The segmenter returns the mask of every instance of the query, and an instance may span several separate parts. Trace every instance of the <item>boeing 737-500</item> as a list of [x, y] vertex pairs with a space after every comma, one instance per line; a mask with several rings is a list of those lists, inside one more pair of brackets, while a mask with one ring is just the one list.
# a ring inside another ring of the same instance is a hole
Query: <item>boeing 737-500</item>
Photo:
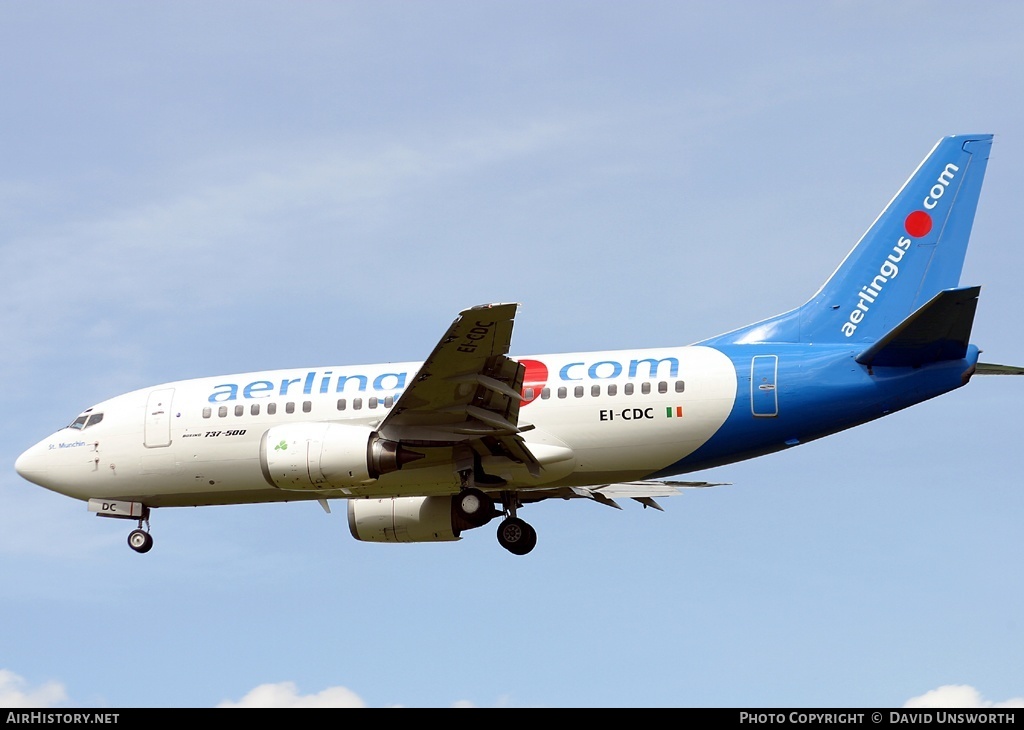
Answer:
[[709, 483], [674, 481], [674, 477], [793, 447], [898, 411], [963, 386], [976, 374], [1024, 373], [1021, 368], [978, 363], [980, 349], [969, 341], [980, 290], [959, 281], [993, 138], [985, 134], [949, 136], [940, 140], [821, 288], [801, 307], [684, 347], [517, 356], [509, 355], [517, 303], [486, 304], [462, 310], [423, 362], [299, 368], [176, 381], [119, 395], [86, 409], [67, 426], [29, 448], [16, 460], [16, 472], [38, 485], [85, 502], [96, 515], [137, 521], [127, 543], [140, 554], [152, 549], [149, 518], [153, 508], [310, 500], [347, 500], [350, 533], [358, 540], [399, 543], [449, 541], [498, 517], [497, 541], [515, 555], [527, 554], [537, 543], [536, 530], [519, 516], [524, 506], [548, 499], [588, 499], [613, 506], [626, 497], [661, 510], [655, 499]]

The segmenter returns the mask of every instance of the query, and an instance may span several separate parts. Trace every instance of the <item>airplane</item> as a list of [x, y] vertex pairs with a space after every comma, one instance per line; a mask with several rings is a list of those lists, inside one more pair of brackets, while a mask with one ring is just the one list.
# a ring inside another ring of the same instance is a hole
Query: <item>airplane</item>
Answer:
[[86, 502], [90, 513], [138, 522], [127, 543], [140, 554], [153, 548], [149, 519], [154, 508], [316, 500], [329, 513], [331, 500], [346, 500], [350, 533], [360, 541], [402, 543], [454, 541], [499, 517], [497, 542], [515, 556], [530, 553], [537, 543], [537, 530], [518, 516], [523, 507], [548, 499], [588, 499], [622, 509], [615, 499], [630, 499], [661, 511], [656, 499], [719, 483], [675, 481], [673, 477], [781, 451], [868, 422], [964, 386], [976, 374], [1024, 374], [1023, 367], [979, 363], [980, 349], [969, 341], [981, 288], [959, 282], [992, 142], [992, 134], [942, 137], [818, 291], [800, 307], [686, 346], [513, 357], [509, 354], [517, 303], [491, 303], [464, 309], [423, 362], [282, 369], [171, 382], [119, 395], [87, 408], [67, 426], [21, 453], [14, 467], [22, 477], [40, 486]]

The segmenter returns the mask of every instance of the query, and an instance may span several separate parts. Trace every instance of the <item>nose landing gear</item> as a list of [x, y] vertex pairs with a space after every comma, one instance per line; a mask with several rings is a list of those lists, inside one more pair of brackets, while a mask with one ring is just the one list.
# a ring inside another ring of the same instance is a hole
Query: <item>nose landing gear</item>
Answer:
[[[153, 546], [153, 539], [149, 531], [149, 508], [146, 507], [138, 521], [138, 527], [129, 534], [127, 542], [131, 549], [141, 554], [149, 552]], [[143, 523], [145, 523], [145, 529], [143, 529]]]
[[153, 543], [153, 539], [151, 535], [143, 529], [139, 528], [132, 531], [128, 537], [128, 544], [134, 550], [139, 553], [145, 553], [152, 549]]
[[153, 545], [153, 540], [149, 532], [149, 523], [150, 507], [140, 502], [106, 498], [90, 498], [88, 502], [88, 509], [99, 517], [137, 520], [138, 528], [132, 531], [128, 537], [128, 545], [135, 551], [139, 553], [145, 553], [151, 550]]

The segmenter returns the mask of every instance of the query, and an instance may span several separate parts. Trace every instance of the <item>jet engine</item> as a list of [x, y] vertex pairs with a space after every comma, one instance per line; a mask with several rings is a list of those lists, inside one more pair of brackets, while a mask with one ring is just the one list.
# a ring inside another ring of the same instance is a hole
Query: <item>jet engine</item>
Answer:
[[312, 490], [354, 487], [371, 483], [382, 475], [399, 470], [407, 463], [421, 458], [425, 455], [407, 449], [397, 442], [383, 439], [369, 427], [334, 423], [310, 423], [276, 425], [263, 434], [260, 445], [260, 464], [265, 478], [272, 486], [287, 490]]
[[353, 499], [348, 501], [348, 517], [350, 532], [355, 539], [362, 541], [400, 543], [452, 541], [460, 539], [460, 531], [455, 525], [452, 496], [427, 496], [378, 499]]
[[348, 521], [352, 536], [360, 541], [401, 543], [451, 541], [460, 539], [461, 532], [485, 525], [493, 518], [500, 515], [492, 499], [479, 490], [469, 489], [453, 495], [405, 497], [370, 499], [349, 499], [348, 504]]

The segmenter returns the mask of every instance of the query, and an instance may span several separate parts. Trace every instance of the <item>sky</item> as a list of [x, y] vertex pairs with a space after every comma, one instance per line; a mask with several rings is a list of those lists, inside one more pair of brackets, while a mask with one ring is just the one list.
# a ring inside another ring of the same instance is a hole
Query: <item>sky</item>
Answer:
[[152, 514], [153, 551], [139, 556], [125, 545], [131, 524], [92, 516], [83, 503], [29, 484], [12, 467], [19, 453], [107, 397], [172, 380], [266, 369], [421, 360], [461, 309], [486, 302], [519, 301], [512, 355], [684, 345], [798, 306], [814, 293], [940, 137], [955, 133], [994, 133], [995, 139], [961, 282], [983, 286], [973, 336], [987, 362], [1023, 365], [1017, 172], [1024, 167], [1024, 5], [1014, 1], [637, 2], [521, 0], [405, 2], [18, 2], [0, 0], [0, 249], [4, 282], [0, 294], [0, 602], [0, 706], [68, 708], [199, 707], [1024, 707], [1024, 601], [1020, 414], [1024, 379], [993, 376], [879, 421], [787, 451], [691, 476], [730, 484], [662, 500], [663, 512], [577, 500], [532, 505], [521, 513], [539, 532], [537, 549], [521, 558], [500, 548], [491, 525], [448, 544], [379, 545], [354, 541], [340, 506], [327, 515], [316, 503], [163, 509]]

